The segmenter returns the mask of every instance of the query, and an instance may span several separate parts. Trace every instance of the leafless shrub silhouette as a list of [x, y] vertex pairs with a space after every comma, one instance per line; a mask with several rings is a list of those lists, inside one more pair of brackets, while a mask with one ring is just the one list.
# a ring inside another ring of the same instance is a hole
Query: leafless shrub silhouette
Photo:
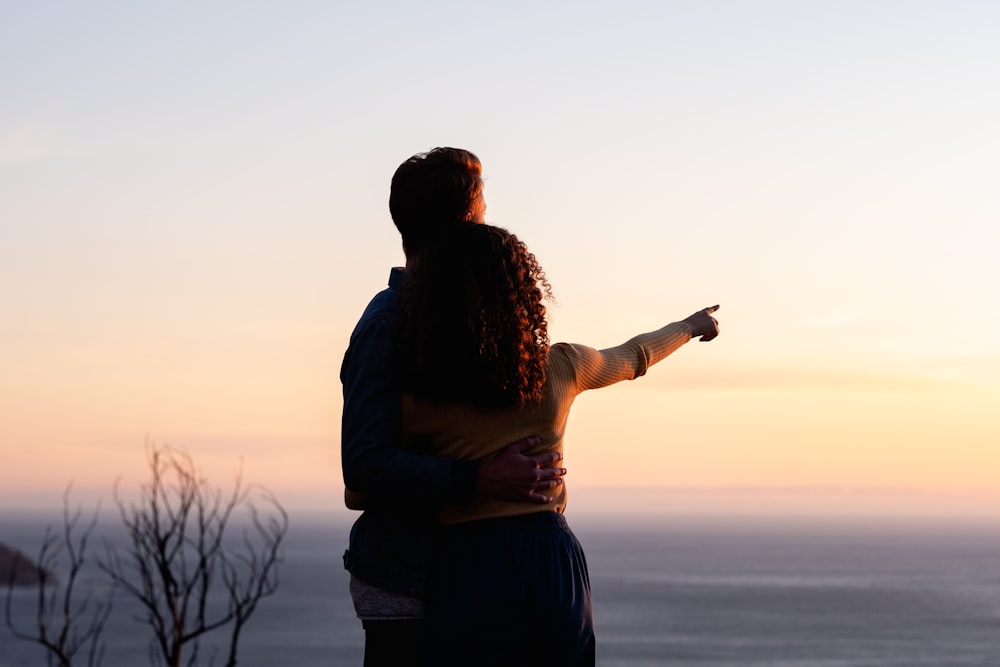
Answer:
[[[113, 604], [114, 587], [109, 587], [105, 595], [98, 597], [89, 591], [77, 596], [80, 574], [85, 562], [88, 542], [95, 528], [99, 512], [95, 512], [88, 524], [80, 528], [82, 513], [80, 508], [70, 512], [69, 492], [67, 488], [63, 504], [63, 532], [58, 537], [50, 527], [46, 527], [37, 561], [38, 568], [36, 612], [31, 630], [24, 630], [15, 623], [12, 611], [12, 593], [20, 560], [15, 558], [10, 575], [5, 603], [5, 622], [14, 637], [36, 643], [45, 649], [47, 664], [51, 667], [71, 667], [78, 655], [85, 654], [87, 667], [98, 667], [102, 663], [105, 646], [102, 635]], [[68, 560], [68, 568], [64, 582], [55, 581], [55, 574], [60, 568], [60, 558], [64, 553]]]
[[[110, 580], [106, 596], [96, 600], [92, 592], [77, 596], [88, 543], [97, 524], [98, 513], [81, 529], [81, 510], [69, 511], [69, 491], [64, 498], [64, 522], [61, 539], [47, 527], [38, 556], [39, 573], [36, 613], [30, 630], [20, 628], [14, 619], [12, 600], [17, 570], [11, 572], [5, 605], [5, 621], [15, 638], [36, 643], [45, 649], [48, 667], [72, 667], [85, 650], [87, 667], [100, 667], [104, 654], [103, 634], [117, 590], [138, 601], [141, 611], [136, 617], [153, 631], [149, 649], [149, 664], [161, 667], [193, 667], [198, 664], [203, 635], [227, 629], [224, 667], [235, 667], [240, 634], [261, 600], [277, 591], [283, 541], [288, 529], [288, 514], [274, 496], [260, 487], [243, 485], [242, 468], [236, 473], [231, 493], [211, 487], [195, 466], [192, 457], [181, 449], [146, 443], [150, 480], [142, 485], [138, 502], [125, 501], [116, 482], [114, 496], [125, 533], [126, 547], [120, 550], [108, 541], [97, 566]], [[58, 570], [61, 554], [68, 556], [68, 572], [64, 582], [55, 582], [49, 574]], [[237, 514], [246, 511], [248, 520], [244, 525], [238, 525]], [[217, 650], [208, 656], [208, 664], [214, 664]]]
[[[196, 666], [203, 635], [226, 627], [230, 633], [224, 666], [235, 667], [240, 634], [261, 599], [274, 593], [278, 586], [278, 565], [282, 558], [281, 545], [288, 528], [288, 515], [273, 495], [257, 487], [243, 487], [242, 469], [236, 474], [232, 491], [227, 494], [208, 485], [186, 452], [167, 446], [146, 445], [151, 479], [143, 486], [140, 500], [136, 503], [123, 501], [116, 484], [115, 497], [129, 546], [124, 555], [109, 545], [100, 566], [120, 589], [140, 603], [144, 620], [154, 632], [149, 651], [151, 664], [169, 667]], [[237, 510], [248, 509], [250, 524], [242, 528], [240, 539], [227, 539], [227, 531]]]

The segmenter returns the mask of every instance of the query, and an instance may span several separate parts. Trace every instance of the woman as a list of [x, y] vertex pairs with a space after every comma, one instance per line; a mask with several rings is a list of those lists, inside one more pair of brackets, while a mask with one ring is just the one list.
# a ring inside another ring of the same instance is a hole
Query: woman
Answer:
[[[491, 225], [468, 223], [411, 259], [401, 301], [396, 363], [403, 391], [403, 434], [410, 446], [446, 457], [486, 460], [510, 442], [532, 436], [539, 438], [538, 451], [561, 451], [570, 407], [577, 393], [643, 375], [647, 369], [696, 336], [709, 341], [719, 333], [713, 307], [607, 350], [562, 343], [549, 346], [543, 301], [551, 290], [534, 256], [513, 234]], [[533, 505], [482, 496], [463, 506], [446, 506], [441, 515], [445, 538], [427, 606], [428, 665], [594, 665], [594, 634], [588, 574], [583, 553], [562, 515], [566, 505], [565, 486], [556, 486], [550, 505]]]

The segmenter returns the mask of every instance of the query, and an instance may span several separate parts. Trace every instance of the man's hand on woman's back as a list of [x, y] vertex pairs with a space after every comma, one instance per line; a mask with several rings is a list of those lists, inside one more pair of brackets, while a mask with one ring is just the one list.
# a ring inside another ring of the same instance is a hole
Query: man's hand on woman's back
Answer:
[[547, 504], [553, 499], [541, 492], [562, 484], [562, 478], [566, 473], [566, 468], [550, 467], [563, 457], [555, 451], [531, 456], [525, 453], [539, 444], [536, 437], [530, 437], [509, 445], [491, 460], [480, 463], [476, 484], [476, 489], [478, 493], [511, 500], [515, 500], [538, 504]]

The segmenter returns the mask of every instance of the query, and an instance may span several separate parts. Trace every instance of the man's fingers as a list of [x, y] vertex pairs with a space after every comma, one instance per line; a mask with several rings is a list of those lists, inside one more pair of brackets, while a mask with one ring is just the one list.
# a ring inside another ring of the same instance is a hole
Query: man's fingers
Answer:
[[539, 443], [539, 439], [534, 436], [528, 437], [513, 443], [506, 448], [509, 450], [515, 450], [520, 453], [522, 453], [535, 446]]
[[560, 460], [564, 457], [560, 452], [550, 452], [530, 457], [532, 459], [536, 466], [541, 467], [547, 466]]
[[525, 501], [535, 504], [547, 504], [551, 503], [554, 499], [552, 497], [538, 493], [530, 493], [524, 497]]
[[548, 481], [558, 479], [567, 474], [567, 468], [536, 468], [534, 472], [534, 476], [531, 482], [534, 485], [540, 482]]
[[[562, 485], [563, 481], [560, 476], [548, 479], [539, 479], [533, 482], [530, 488], [524, 491], [520, 499], [527, 502], [535, 504], [547, 504], [553, 502], [554, 498], [541, 492], [549, 491]], [[561, 474], [565, 473], [565, 469], [561, 469]]]

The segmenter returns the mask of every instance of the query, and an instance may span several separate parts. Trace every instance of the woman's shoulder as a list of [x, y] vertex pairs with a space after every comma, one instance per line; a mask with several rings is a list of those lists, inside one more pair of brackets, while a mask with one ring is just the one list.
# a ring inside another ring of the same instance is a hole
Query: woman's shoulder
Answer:
[[548, 353], [550, 361], [557, 358], [565, 358], [573, 356], [575, 344], [563, 342], [557, 342], [550, 345]]
[[564, 364], [570, 367], [575, 367], [585, 360], [596, 354], [596, 350], [590, 346], [574, 343], [562, 342], [558, 342], [550, 345], [549, 356], [549, 362], [551, 366]]
[[572, 356], [581, 354], [585, 354], [589, 351], [595, 349], [592, 347], [584, 344], [565, 342], [555, 342], [550, 347], [550, 356], [554, 353], [565, 356]]

